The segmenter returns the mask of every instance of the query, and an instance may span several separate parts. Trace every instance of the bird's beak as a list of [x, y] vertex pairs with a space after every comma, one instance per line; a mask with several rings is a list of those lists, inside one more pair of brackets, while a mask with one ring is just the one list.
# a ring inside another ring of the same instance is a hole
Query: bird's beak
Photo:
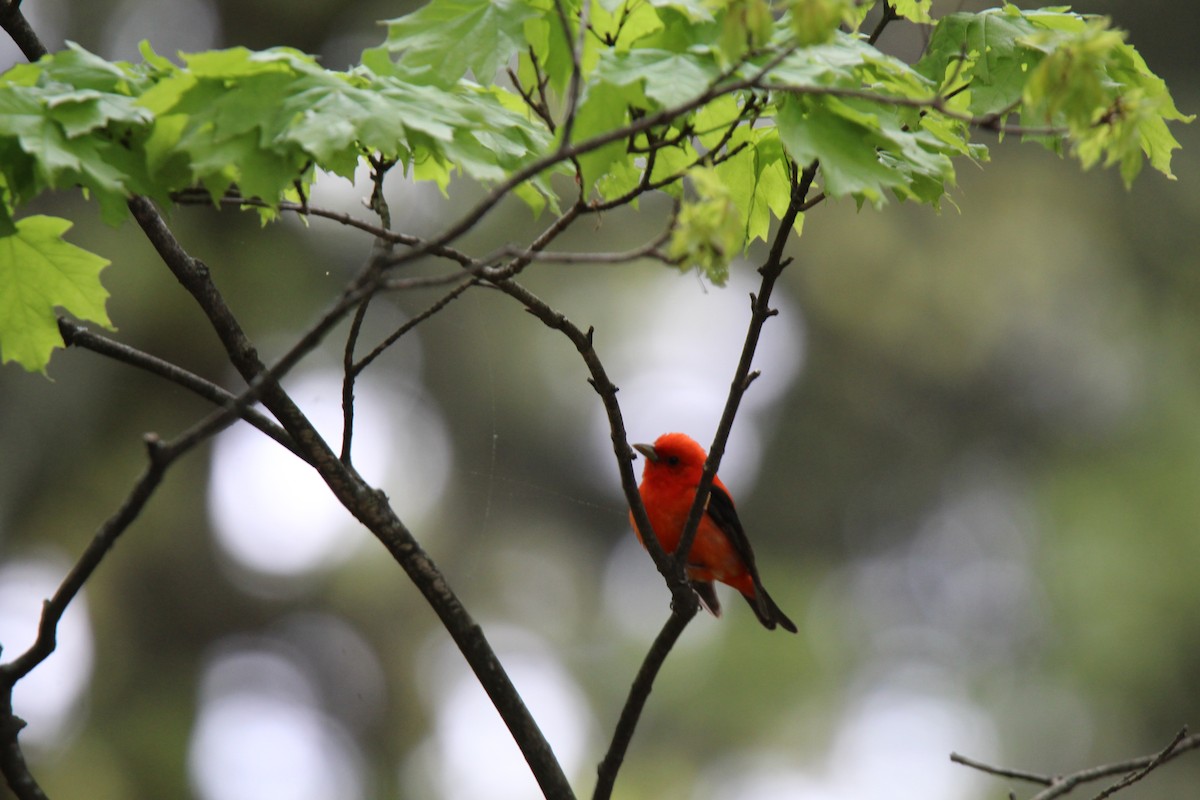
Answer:
[[643, 455], [650, 463], [656, 463], [659, 459], [658, 455], [653, 446], [649, 444], [634, 444], [633, 448]]

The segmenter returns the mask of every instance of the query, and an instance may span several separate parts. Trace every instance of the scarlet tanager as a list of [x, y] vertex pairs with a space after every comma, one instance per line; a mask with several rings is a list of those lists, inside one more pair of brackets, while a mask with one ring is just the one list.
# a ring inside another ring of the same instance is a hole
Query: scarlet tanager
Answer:
[[[763, 586], [755, 564], [755, 558], [728, 491], [720, 479], [715, 478], [687, 560], [686, 574], [702, 603], [714, 616], [720, 616], [720, 606], [712, 581], [720, 581], [738, 590], [745, 598], [762, 624], [771, 631], [778, 626], [795, 634], [797, 628], [772, 599]], [[673, 553], [677, 548], [702, 475], [706, 454], [701, 445], [683, 433], [666, 433], [652, 444], [634, 444], [634, 448], [646, 458], [639, 491], [654, 533], [666, 553]], [[644, 545], [644, 539], [631, 513], [630, 518], [639, 540]]]

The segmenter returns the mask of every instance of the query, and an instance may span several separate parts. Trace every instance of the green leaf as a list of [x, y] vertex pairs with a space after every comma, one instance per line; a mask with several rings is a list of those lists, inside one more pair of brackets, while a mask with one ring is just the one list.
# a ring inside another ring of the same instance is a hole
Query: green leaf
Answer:
[[730, 189], [713, 168], [698, 168], [689, 175], [697, 196], [682, 205], [668, 245], [668, 255], [679, 262], [681, 269], [695, 268], [707, 277], [714, 285], [723, 286], [728, 280], [730, 262], [743, 247], [745, 225], [733, 199]]
[[[646, 101], [640, 87], [635, 83], [622, 86], [609, 83], [599, 83], [586, 86], [575, 117], [574, 141], [585, 141], [627, 124], [629, 116], [628, 107], [645, 107]], [[577, 156], [585, 192], [606, 174], [611, 166], [626, 155], [626, 147], [623, 141], [618, 140]]]
[[918, 23], [931, 23], [930, 13], [933, 0], [890, 0], [895, 11], [899, 16]]
[[524, 31], [525, 22], [544, 13], [520, 0], [434, 0], [410, 15], [386, 21], [388, 27], [387, 48], [400, 57], [402, 66], [413, 75], [440, 86], [454, 85], [469, 69], [480, 83], [490, 83], [501, 66], [526, 47]]
[[809, 46], [828, 42], [833, 36], [839, 25], [845, 22], [852, 25], [855, 23], [855, 3], [851, 0], [791, 0], [787, 3], [793, 31], [800, 45]]
[[[621, 0], [616, 3], [599, 2], [592, 5], [589, 23], [596, 36], [609, 47], [620, 52], [627, 51], [641, 40], [664, 29], [664, 23], [653, 5], [643, 2], [631, 2]], [[556, 32], [561, 38], [561, 30]]]
[[902, 185], [904, 178], [899, 172], [884, 165], [876, 152], [877, 133], [853, 120], [828, 111], [828, 98], [789, 98], [780, 108], [777, 119], [780, 138], [797, 163], [806, 164], [819, 159], [826, 193], [833, 197], [852, 195], [865, 199], [878, 206], [884, 202], [884, 190]]
[[1075, 14], [1064, 7], [1025, 12], [1007, 5], [975, 14], [952, 14], [938, 22], [926, 53], [917, 66], [926, 75], [944, 85], [941, 94], [956, 93], [953, 108], [979, 116], [992, 114], [1019, 115], [1023, 125], [1050, 128], [1052, 134], [1032, 137], [1061, 152], [1066, 142], [1085, 169], [1095, 164], [1118, 165], [1127, 185], [1136, 177], [1145, 159], [1170, 179], [1170, 153], [1180, 146], [1167, 127], [1167, 121], [1192, 121], [1178, 111], [1163, 81], [1149, 69], [1140, 55], [1105, 18]]
[[743, 247], [758, 239], [766, 240], [769, 230], [771, 212], [775, 209], [780, 216], [786, 208], [790, 189], [785, 166], [786, 157], [776, 131], [765, 128], [754, 129], [748, 126], [739, 127], [729, 142], [730, 149], [741, 148], [734, 156], [723, 161], [715, 167], [716, 175], [721, 179], [741, 217]]
[[950, 82], [945, 88], [949, 91], [961, 89], [962, 85], [969, 82], [971, 99], [967, 109], [973, 114], [982, 115], [1003, 111], [1019, 101], [1030, 70], [1040, 61], [1042, 54], [1022, 43], [1022, 39], [1036, 30], [1026, 17], [992, 9], [978, 14], [958, 13], [942, 18], [936, 25], [925, 53], [917, 64], [916, 69], [939, 85]]
[[641, 49], [625, 53], [611, 51], [602, 56], [591, 78], [594, 82], [607, 83], [624, 87], [640, 84], [644, 95], [660, 107], [677, 106], [705, 92], [720, 73], [715, 62], [692, 54], [682, 55], [654, 49]]
[[65, 219], [39, 215], [16, 220], [14, 234], [0, 238], [0, 363], [16, 361], [30, 371], [45, 372], [52, 350], [63, 345], [56, 321], [55, 308], [62, 308], [77, 317], [112, 328], [104, 306], [108, 294], [99, 281], [99, 273], [109, 262], [101, 257], [66, 242], [61, 237], [73, 224]]

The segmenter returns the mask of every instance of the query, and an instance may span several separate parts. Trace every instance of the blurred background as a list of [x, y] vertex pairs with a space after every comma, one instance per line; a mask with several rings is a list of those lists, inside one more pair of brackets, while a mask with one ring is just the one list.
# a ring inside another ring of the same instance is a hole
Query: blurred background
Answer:
[[[724, 619], [697, 617], [666, 664], [617, 785], [618, 798], [813, 800], [1000, 798], [1030, 790], [950, 764], [949, 752], [1052, 775], [1159, 750], [1183, 724], [1200, 720], [1200, 126], [1177, 126], [1176, 183], [1148, 171], [1126, 192], [1115, 172], [1081, 171], [1037, 146], [1004, 142], [984, 168], [960, 163], [959, 187], [942, 211], [893, 204], [879, 212], [831, 202], [810, 211], [755, 364], [764, 374], [749, 391], [720, 473], [736, 496], [770, 591], [800, 626], [800, 635], [768, 634], [728, 592]], [[129, 798], [528, 798], [537, 792], [517, 751], [441, 626], [399, 569], [280, 447], [242, 425], [178, 465], [63, 620], [59, 651], [17, 688], [33, 769], [51, 796]], [[574, 349], [503, 295], [471, 290], [392, 349], [361, 384], [355, 463], [386, 492], [490, 637], [582, 795], [587, 795], [631, 679], [667, 612], [668, 594], [629, 530], [603, 417]], [[143, 468], [142, 433], [174, 436], [208, 409], [188, 393], [86, 352], [56, 353], [48, 379], [0, 368], [0, 641], [12, 656], [32, 641], [38, 608]], [[757, 249], [723, 290], [657, 265], [531, 267], [521, 280], [583, 327], [592, 324], [635, 442], [675, 428], [711, 441], [748, 319]], [[69, 38], [108, 58], [132, 58], [144, 37], [162, 54], [232, 45], [294, 45], [341, 69], [384, 35], [376, 21], [405, 13], [406, 3], [260, 0], [27, 0], [24, 10], [52, 50]], [[316, 317], [368, 254], [369, 240], [320, 220], [259, 226], [256, 215], [180, 207], [170, 217], [183, 243], [206, 262], [265, 357], [278, 356]], [[118, 338], [237, 389], [201, 317], [131, 224], [110, 230], [81, 199], [64, 193], [33, 208], [77, 220], [68, 238], [113, 260], [103, 276]], [[1194, 4], [1088, 0], [1076, 10], [1111, 15], [1169, 85], [1185, 114], [1199, 110]], [[420, 234], [437, 230], [480, 191], [462, 180], [445, 197], [393, 175], [389, 197], [397, 228]], [[668, 207], [651, 199], [639, 212], [586, 221], [562, 246], [619, 251], [656, 236]], [[338, 440], [338, 337], [289, 379], [300, 404]], [[480, 253], [542, 227], [516, 203], [489, 217], [464, 245]], [[1147, 798], [1194, 796], [1200, 756], [1188, 755], [1122, 796]], [[364, 336], [376, 341], [439, 297], [412, 292], [376, 303]], [[366, 188], [331, 179], [316, 187], [313, 203], [360, 212]], [[904, 55], [921, 45], [892, 29], [880, 45]], [[19, 57], [5, 40], [0, 67]]]

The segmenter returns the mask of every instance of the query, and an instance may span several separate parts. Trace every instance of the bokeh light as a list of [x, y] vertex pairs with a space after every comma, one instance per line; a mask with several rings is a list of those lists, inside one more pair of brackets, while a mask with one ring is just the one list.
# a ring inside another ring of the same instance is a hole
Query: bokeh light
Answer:
[[[217, 541], [238, 569], [276, 578], [300, 577], [341, 564], [366, 538], [362, 528], [341, 506], [313, 470], [271, 440], [249, 426], [236, 426], [218, 438], [212, 457], [209, 508]], [[365, 379], [356, 388], [354, 466], [369, 481], [385, 487], [400, 514], [417, 520], [438, 505], [449, 473], [450, 453], [446, 431], [440, 416], [419, 388], [409, 385], [392, 386]], [[331, 447], [338, 448], [342, 426], [340, 373], [332, 370], [317, 370], [299, 376], [287, 386]]]
[[[75, 598], [58, 624], [56, 649], [46, 660], [24, 678], [14, 689], [14, 709], [29, 725], [21, 734], [22, 742], [42, 749], [61, 749], [67, 745], [66, 735], [75, 721], [73, 715], [91, 679], [93, 663], [93, 643], [85, 593], [80, 593]], [[27, 558], [10, 561], [0, 566], [0, 641], [4, 648], [4, 660], [9, 661], [28, 649], [35, 641], [42, 612], [42, 601], [53, 596], [69, 567], [60, 558]]]
[[[603, 355], [608, 372], [621, 389], [618, 396], [630, 442], [651, 442], [663, 432], [685, 432], [707, 447], [715, 434], [741, 353], [751, 312], [748, 294], [759, 289], [756, 272], [745, 264], [735, 264], [726, 288], [706, 288], [696, 277], [662, 269], [640, 277], [646, 285], [626, 295], [622, 303], [608, 310]], [[735, 484], [747, 492], [757, 473], [769, 424], [763, 413], [773, 409], [798, 376], [804, 362], [805, 343], [802, 315], [781, 286], [770, 303], [781, 312], [766, 323], [769, 334], [761, 338], [752, 367], [761, 373], [746, 392], [722, 462], [721, 475], [736, 476]], [[592, 469], [606, 477], [612, 474], [613, 455], [608, 420], [600, 403], [590, 407]]]
[[[423, 787], [444, 800], [519, 800], [540, 795], [536, 781], [494, 706], [453, 645], [440, 633], [423, 654], [421, 685], [434, 722], [430, 740], [414, 751], [404, 779], [416, 797]], [[502, 625], [488, 625], [489, 637], [515, 687], [520, 693], [568, 776], [577, 774], [590, 754], [587, 748], [594, 721], [585, 695], [549, 645], [528, 631]]]
[[319, 693], [311, 678], [277, 645], [262, 642], [242, 641], [228, 643], [205, 667], [189, 755], [189, 771], [198, 796], [204, 800], [258, 800], [266, 796], [279, 800], [325, 800], [331, 797], [355, 800], [366, 796], [361, 755], [351, 737], [321, 709]]

